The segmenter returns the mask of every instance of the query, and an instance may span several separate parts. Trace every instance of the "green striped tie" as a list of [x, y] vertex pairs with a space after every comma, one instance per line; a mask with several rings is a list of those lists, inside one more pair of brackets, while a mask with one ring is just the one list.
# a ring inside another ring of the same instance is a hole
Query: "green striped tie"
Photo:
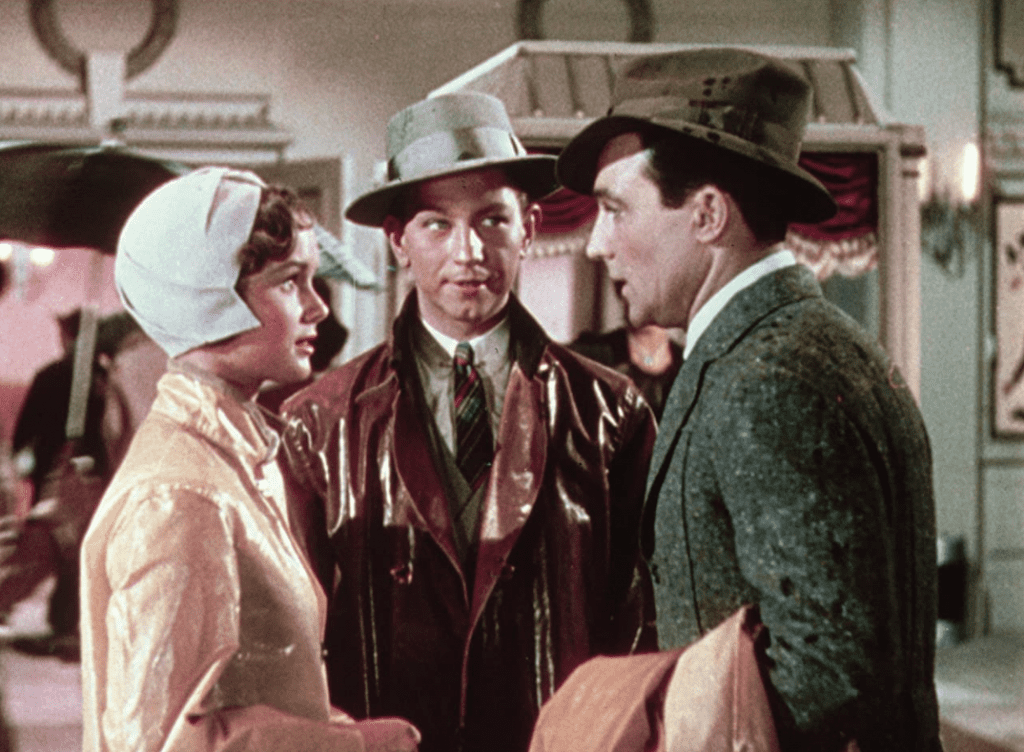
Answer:
[[483, 383], [478, 372], [473, 366], [473, 350], [467, 342], [459, 342], [456, 348], [454, 359], [455, 385], [454, 395], [456, 446], [456, 461], [464, 477], [474, 491], [485, 481], [493, 456], [493, 442]]

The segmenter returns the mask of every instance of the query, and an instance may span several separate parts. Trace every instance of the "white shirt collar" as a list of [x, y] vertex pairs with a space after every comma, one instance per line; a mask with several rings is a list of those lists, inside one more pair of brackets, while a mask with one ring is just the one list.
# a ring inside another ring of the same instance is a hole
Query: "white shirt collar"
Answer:
[[[496, 365], [504, 360], [507, 355], [510, 338], [510, 328], [507, 314], [488, 331], [467, 341], [474, 351], [474, 364], [478, 367], [484, 367], [488, 364]], [[456, 348], [460, 341], [447, 336], [432, 326], [421, 316], [420, 321], [431, 336], [438, 342], [451, 358], [454, 358]]]
[[700, 307], [687, 328], [684, 352], [684, 359], [690, 356], [699, 339], [718, 315], [735, 295], [764, 277], [780, 269], [795, 265], [796, 259], [790, 250], [782, 248], [767, 255], [738, 274], [719, 290]]

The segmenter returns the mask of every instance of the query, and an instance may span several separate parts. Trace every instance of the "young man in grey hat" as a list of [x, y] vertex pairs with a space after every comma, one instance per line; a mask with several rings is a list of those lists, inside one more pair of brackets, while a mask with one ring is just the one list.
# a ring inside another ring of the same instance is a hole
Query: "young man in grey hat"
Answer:
[[654, 431], [653, 416], [632, 382], [553, 343], [510, 292], [540, 216], [535, 200], [555, 189], [553, 157], [526, 154], [499, 99], [466, 92], [424, 100], [398, 113], [388, 125], [389, 182], [352, 202], [345, 214], [352, 221], [383, 228], [398, 263], [410, 272], [415, 286], [395, 322], [390, 340], [322, 378], [284, 406], [290, 427], [286, 438], [300, 482], [320, 499], [309, 507], [325, 513], [323, 540], [312, 546], [332, 598], [326, 657], [333, 701], [359, 717], [391, 712], [410, 719], [422, 731], [424, 752], [471, 750], [525, 752], [539, 707], [578, 664], [596, 653], [623, 653], [655, 646], [647, 573], [638, 547], [641, 504]]
[[816, 222], [834, 213], [832, 197], [797, 162], [811, 99], [810, 85], [786, 63], [746, 51], [719, 47], [640, 58], [618, 74], [610, 114], [586, 127], [560, 154], [557, 173], [565, 186], [596, 196], [600, 209], [587, 254], [605, 261], [635, 327], [650, 323], [687, 329], [685, 359], [667, 401], [650, 470], [643, 539], [654, 583], [660, 647], [688, 645], [747, 603], [757, 604], [768, 637], [758, 653], [782, 749], [825, 752], [858, 745], [861, 752], [939, 749], [933, 670], [936, 608], [935, 527], [930, 448], [919, 410], [901, 377], [871, 337], [824, 298], [812, 274], [779, 246], [789, 221]]

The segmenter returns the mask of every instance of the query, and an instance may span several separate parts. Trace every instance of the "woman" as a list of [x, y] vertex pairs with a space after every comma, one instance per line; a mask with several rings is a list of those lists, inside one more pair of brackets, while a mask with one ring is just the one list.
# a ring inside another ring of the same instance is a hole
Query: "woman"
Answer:
[[156, 399], [93, 518], [82, 549], [82, 620], [84, 751], [117, 750], [413, 750], [418, 732], [401, 719], [356, 722], [330, 705], [320, 651], [326, 600], [292, 533], [277, 461], [278, 435], [254, 400], [262, 383], [299, 381], [309, 376], [316, 326], [328, 313], [311, 284], [320, 257], [310, 218], [288, 190], [268, 187], [254, 174], [222, 168], [202, 168], [159, 187], [132, 213], [120, 237], [114, 275], [125, 308], [171, 358]]

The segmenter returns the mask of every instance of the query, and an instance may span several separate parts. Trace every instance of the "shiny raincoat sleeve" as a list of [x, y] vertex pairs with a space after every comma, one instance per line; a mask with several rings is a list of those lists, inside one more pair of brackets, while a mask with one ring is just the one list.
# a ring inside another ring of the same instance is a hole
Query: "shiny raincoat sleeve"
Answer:
[[155, 490], [120, 518], [111, 533], [106, 562], [111, 594], [106, 613], [107, 682], [101, 726], [107, 750], [151, 751], [237, 749], [253, 750], [305, 749], [363, 752], [362, 735], [350, 726], [338, 726], [290, 715], [264, 705], [241, 708], [208, 707], [208, 695], [238, 646], [240, 587], [230, 521], [219, 505], [197, 493], [167, 487]]
[[657, 634], [655, 624], [654, 599], [649, 570], [640, 548], [640, 529], [647, 473], [657, 430], [653, 413], [636, 388], [631, 386], [625, 403], [629, 406], [622, 428], [622, 441], [608, 467], [609, 496], [613, 511], [612, 544], [609, 548], [611, 559], [609, 563], [611, 603], [615, 604], [608, 642], [598, 652], [617, 654], [657, 650]]

